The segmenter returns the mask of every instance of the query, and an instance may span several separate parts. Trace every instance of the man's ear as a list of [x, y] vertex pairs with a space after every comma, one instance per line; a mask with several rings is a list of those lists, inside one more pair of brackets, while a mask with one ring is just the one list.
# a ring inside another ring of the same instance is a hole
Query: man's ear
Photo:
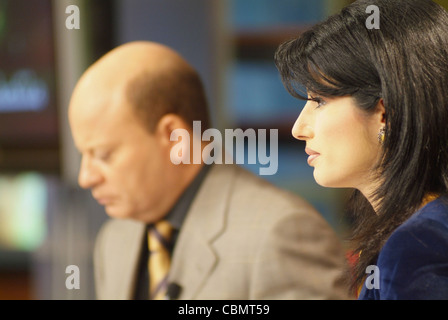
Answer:
[[172, 141], [171, 138], [173, 131], [177, 129], [181, 129], [191, 131], [191, 129], [183, 119], [179, 116], [175, 114], [170, 114], [165, 115], [161, 118], [157, 124], [155, 132], [156, 137], [162, 145], [171, 146], [176, 143], [176, 141]]

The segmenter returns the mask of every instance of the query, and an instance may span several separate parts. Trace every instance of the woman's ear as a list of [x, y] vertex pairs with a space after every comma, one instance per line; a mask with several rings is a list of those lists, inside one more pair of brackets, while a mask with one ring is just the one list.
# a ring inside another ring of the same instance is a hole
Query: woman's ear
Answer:
[[379, 144], [381, 145], [383, 144], [385, 139], [386, 125], [386, 112], [384, 104], [384, 101], [381, 97], [375, 109], [374, 118], [375, 124], [374, 126], [376, 129]]
[[379, 119], [383, 126], [386, 124], [386, 110], [384, 105], [384, 101], [381, 97], [378, 103], [376, 109], [377, 107], [377, 112], [379, 116]]

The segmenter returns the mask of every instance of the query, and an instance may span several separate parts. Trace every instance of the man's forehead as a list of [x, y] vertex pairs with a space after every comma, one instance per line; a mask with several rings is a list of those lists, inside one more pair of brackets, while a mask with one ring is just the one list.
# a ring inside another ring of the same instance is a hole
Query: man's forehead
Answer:
[[[158, 44], [145, 42], [135, 42], [129, 44], [123, 45], [105, 55], [87, 69], [79, 81], [73, 93], [74, 107], [79, 108], [83, 106], [88, 109], [82, 112], [105, 112], [108, 110], [103, 110], [95, 109], [100, 107], [108, 109], [117, 105], [117, 101], [126, 101], [127, 85], [142, 74], [150, 74], [155, 75], [165, 72], [172, 72], [177, 68], [187, 68], [187, 63], [179, 55], [167, 47]], [[75, 103], [78, 99], [79, 103]]]
[[130, 79], [134, 78], [139, 74], [143, 72], [148, 73], [154, 73], [163, 72], [163, 70], [169, 70], [175, 66], [180, 67], [187, 64], [178, 54], [166, 47], [161, 45], [136, 42], [121, 46], [109, 52], [97, 61], [86, 71], [85, 76], [110, 85], [127, 83]]
[[118, 108], [123, 102], [123, 88], [118, 84], [112, 83], [106, 79], [93, 75], [87, 75], [80, 80], [73, 93], [69, 108], [70, 116], [85, 117], [92, 117], [97, 116], [114, 111], [114, 108]]
[[122, 129], [133, 122], [130, 106], [115, 92], [107, 92], [101, 93], [93, 91], [91, 92], [81, 93], [81, 95], [73, 100], [70, 106], [69, 116], [73, 134], [78, 146], [83, 147], [88, 142], [99, 141], [106, 142], [113, 139], [123, 134]]

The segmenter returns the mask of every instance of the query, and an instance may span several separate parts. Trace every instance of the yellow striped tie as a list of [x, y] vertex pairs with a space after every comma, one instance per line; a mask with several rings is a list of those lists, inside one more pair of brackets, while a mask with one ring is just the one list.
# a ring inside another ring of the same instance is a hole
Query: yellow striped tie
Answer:
[[167, 278], [170, 265], [170, 254], [169, 249], [170, 245], [169, 243], [172, 230], [172, 226], [166, 221], [161, 221], [153, 225], [151, 225], [148, 232], [149, 260], [148, 266], [149, 270], [150, 291], [149, 296], [151, 300], [163, 300], [165, 296], [167, 287]]

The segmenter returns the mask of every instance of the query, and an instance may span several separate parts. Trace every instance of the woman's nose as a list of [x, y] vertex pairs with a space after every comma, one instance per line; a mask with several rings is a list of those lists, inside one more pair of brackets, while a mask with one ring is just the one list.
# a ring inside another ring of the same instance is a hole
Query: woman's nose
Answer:
[[292, 129], [292, 134], [294, 138], [305, 141], [309, 139], [313, 138], [314, 135], [313, 130], [311, 124], [311, 116], [307, 113], [309, 112], [307, 107], [306, 105], [295, 122]]

